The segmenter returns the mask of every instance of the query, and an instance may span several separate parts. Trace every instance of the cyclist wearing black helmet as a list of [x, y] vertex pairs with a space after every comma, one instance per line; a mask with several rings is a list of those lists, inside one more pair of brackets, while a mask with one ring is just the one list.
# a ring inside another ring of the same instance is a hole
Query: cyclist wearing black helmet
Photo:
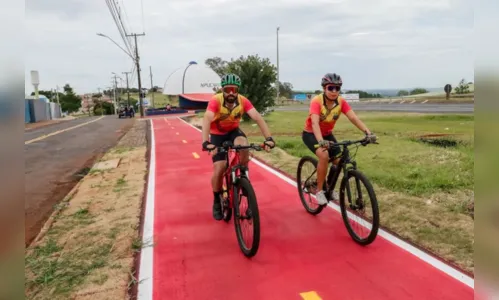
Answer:
[[[342, 150], [338, 147], [334, 147], [325, 152], [323, 148], [327, 148], [329, 144], [325, 141], [330, 141], [337, 142], [332, 132], [334, 127], [341, 114], [345, 114], [350, 121], [359, 129], [365, 133], [372, 141], [376, 138], [362, 121], [358, 117], [351, 108], [347, 101], [339, 95], [342, 85], [342, 79], [337, 73], [328, 73], [321, 79], [321, 84], [324, 92], [316, 96], [311, 100], [309, 114], [306, 120], [304, 130], [302, 134], [303, 141], [312, 152], [316, 154], [319, 159], [317, 170], [317, 190], [316, 197], [318, 204], [323, 205], [328, 203], [324, 193], [323, 187], [327, 171], [329, 157], [338, 155]], [[333, 199], [338, 199], [337, 193], [333, 192]], [[336, 166], [339, 162], [339, 158], [332, 163]], [[317, 149], [314, 146], [318, 143], [321, 147]]]
[[[258, 112], [253, 106], [249, 99], [239, 93], [241, 82], [240, 78], [234, 74], [225, 74], [221, 79], [222, 92], [214, 95], [209, 102], [204, 117], [202, 129], [203, 145], [203, 149], [207, 150], [211, 150], [217, 147], [221, 147], [225, 141], [229, 141], [236, 145], [248, 145], [247, 139], [243, 131], [238, 127], [244, 113], [248, 114], [258, 125], [262, 133], [265, 137], [265, 150], [268, 151], [276, 145], [272, 138], [267, 124]], [[213, 216], [216, 220], [221, 220], [223, 217], [221, 205], [219, 200], [225, 166], [226, 153], [217, 153], [214, 149], [212, 160], [214, 164], [213, 176], [211, 181], [214, 195]], [[241, 164], [247, 166], [249, 159], [249, 154], [248, 150], [240, 150], [240, 156]]]

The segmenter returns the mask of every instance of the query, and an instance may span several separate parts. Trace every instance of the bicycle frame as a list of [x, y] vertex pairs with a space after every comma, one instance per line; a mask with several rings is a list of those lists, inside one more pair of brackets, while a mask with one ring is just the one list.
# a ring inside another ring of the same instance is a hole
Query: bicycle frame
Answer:
[[[350, 155], [350, 151], [348, 148], [348, 146], [358, 143], [360, 143], [364, 146], [368, 144], [365, 139], [353, 141], [345, 141], [337, 143], [329, 143], [332, 145], [336, 145], [340, 147], [343, 147], [338, 164], [333, 173], [334, 163], [330, 167], [326, 179], [324, 188], [326, 195], [330, 195], [336, 186], [340, 174], [343, 170], [343, 172], [346, 177], [348, 170], [357, 170], [357, 165], [355, 161], [351, 159]], [[338, 157], [330, 157], [328, 164], [333, 162]], [[313, 176], [317, 170], [315, 170], [309, 177], [307, 180]], [[347, 167], [350, 163], [351, 167]], [[324, 151], [328, 151], [326, 148]], [[318, 147], [318, 145], [315, 146]]]
[[[333, 191], [337, 184], [340, 173], [343, 172], [345, 176], [349, 170], [353, 169], [353, 170], [357, 169], [357, 163], [351, 159], [350, 155], [350, 151], [346, 144], [341, 146], [343, 147], [339, 162], [335, 169], [334, 164], [330, 165], [329, 171], [327, 175], [326, 181], [327, 185], [327, 191], [326, 189], [328, 195]], [[329, 163], [333, 163], [336, 158], [330, 158]], [[347, 167], [350, 163], [351, 167]]]
[[[238, 176], [236, 175], [237, 170], [241, 170], [242, 166], [240, 164], [240, 155], [238, 151], [234, 150], [227, 151], [226, 164], [226, 168], [223, 174], [226, 180], [227, 186], [225, 187], [228, 195], [229, 209], [232, 209], [233, 205], [234, 190], [233, 186], [237, 181]], [[241, 171], [239, 174], [243, 173], [245, 177], [247, 175]]]
[[[247, 177], [248, 169], [244, 166], [240, 164], [240, 155], [239, 151], [243, 149], [234, 149], [228, 148], [230, 144], [225, 144], [224, 142], [224, 146], [218, 148], [218, 151], [223, 151], [227, 153], [226, 160], [226, 168], [223, 174], [226, 180], [227, 184], [226, 191], [228, 195], [229, 205], [229, 209], [233, 208], [234, 187], [233, 189], [234, 184], [237, 184], [237, 180], [241, 177]], [[244, 149], [249, 149], [256, 146], [252, 144], [248, 146], [238, 146]]]

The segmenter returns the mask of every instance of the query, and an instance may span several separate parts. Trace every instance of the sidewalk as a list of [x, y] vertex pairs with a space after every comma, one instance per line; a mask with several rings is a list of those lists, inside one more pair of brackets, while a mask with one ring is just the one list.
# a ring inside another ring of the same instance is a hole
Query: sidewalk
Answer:
[[361, 247], [354, 243], [348, 234], [339, 213], [331, 208], [314, 217], [306, 213], [300, 202], [297, 190], [292, 181], [254, 160], [250, 164], [250, 178], [256, 192], [260, 211], [261, 225], [261, 239], [259, 252], [251, 259], [245, 258], [239, 250], [232, 221], [228, 224], [215, 221], [211, 216], [212, 196], [210, 181], [212, 167], [211, 158], [201, 150], [201, 133], [195, 128], [178, 119], [152, 119], [154, 142], [151, 177], [155, 183], [148, 195], [145, 226], [153, 231], [155, 246], [143, 249], [139, 277], [139, 299], [371, 299], [473, 299], [473, 280], [448, 267], [435, 263], [431, 265], [403, 249], [404, 243], [388, 235], [386, 239], [380, 236], [369, 247]]

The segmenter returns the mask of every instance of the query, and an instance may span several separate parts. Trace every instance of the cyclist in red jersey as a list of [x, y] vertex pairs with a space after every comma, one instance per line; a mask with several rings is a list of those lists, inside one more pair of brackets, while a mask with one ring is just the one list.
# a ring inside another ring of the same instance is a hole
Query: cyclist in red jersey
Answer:
[[[313, 153], [318, 157], [317, 176], [318, 177], [316, 199], [320, 205], [327, 204], [327, 199], [324, 193], [323, 187], [328, 167], [329, 158], [340, 154], [341, 150], [338, 146], [330, 147], [327, 152], [323, 149], [329, 147], [328, 141], [337, 142], [333, 134], [334, 127], [341, 114], [345, 114], [348, 119], [360, 130], [364, 132], [369, 139], [375, 141], [376, 137], [358, 117], [344, 98], [339, 95], [342, 84], [342, 80], [340, 76], [334, 73], [327, 73], [322, 79], [321, 84], [323, 88], [323, 93], [314, 97], [311, 101], [310, 106], [309, 115], [306, 120], [304, 129], [302, 135], [302, 140]], [[338, 196], [336, 192], [333, 192], [333, 199], [337, 200]], [[335, 166], [340, 162], [338, 157], [333, 163]], [[319, 144], [319, 149], [314, 147]]]
[[[248, 141], [246, 136], [239, 126], [243, 115], [246, 114], [258, 124], [262, 133], [265, 137], [265, 150], [268, 151], [276, 146], [266, 122], [252, 104], [249, 99], [238, 93], [241, 86], [241, 79], [236, 74], [225, 74], [221, 80], [222, 92], [213, 96], [209, 103], [203, 119], [202, 131], [203, 143], [202, 145], [203, 149], [213, 151], [213, 155], [212, 159], [214, 166], [212, 180], [211, 180], [214, 197], [213, 208], [213, 217], [217, 220], [223, 219], [222, 208], [219, 199], [223, 182], [223, 173], [226, 167], [225, 162], [227, 153], [217, 153], [215, 147], [221, 147], [225, 141], [229, 141], [236, 145], [248, 145]], [[241, 164], [247, 168], [249, 157], [249, 150], [240, 150], [240, 156]]]

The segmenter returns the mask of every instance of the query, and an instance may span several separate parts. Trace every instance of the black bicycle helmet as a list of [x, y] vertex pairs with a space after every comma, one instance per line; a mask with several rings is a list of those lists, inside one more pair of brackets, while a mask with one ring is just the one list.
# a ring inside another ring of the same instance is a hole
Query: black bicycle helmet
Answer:
[[326, 73], [322, 78], [321, 83], [322, 87], [323, 87], [329, 84], [339, 85], [340, 86], [342, 85], [342, 81], [341, 76], [335, 73]]

